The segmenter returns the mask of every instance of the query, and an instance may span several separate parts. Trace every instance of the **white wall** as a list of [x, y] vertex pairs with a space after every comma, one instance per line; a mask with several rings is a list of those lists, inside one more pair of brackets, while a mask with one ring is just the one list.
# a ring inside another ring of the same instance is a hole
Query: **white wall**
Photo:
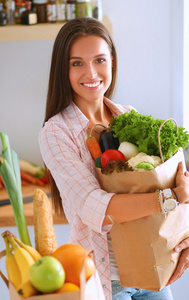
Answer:
[[[171, 116], [176, 118], [179, 123], [182, 123], [182, 43], [182, 17], [183, 1], [177, 0], [119, 0], [113, 6], [113, 1], [103, 0], [104, 7], [104, 11], [110, 18], [113, 23], [114, 35], [114, 39], [117, 45], [119, 62], [119, 78], [116, 98], [116, 102], [133, 104], [141, 113], [151, 114], [155, 117], [166, 118]], [[112, 5], [108, 5], [111, 1]], [[179, 105], [175, 104], [179, 101]]]
[[49, 68], [50, 66], [50, 59], [53, 43], [53, 41], [47, 41], [33, 41], [11, 42], [0, 42], [0, 126], [0, 130], [8, 134], [9, 136], [11, 145], [21, 158], [30, 160], [36, 163], [42, 163], [37, 140], [39, 131], [42, 126], [44, 115]]

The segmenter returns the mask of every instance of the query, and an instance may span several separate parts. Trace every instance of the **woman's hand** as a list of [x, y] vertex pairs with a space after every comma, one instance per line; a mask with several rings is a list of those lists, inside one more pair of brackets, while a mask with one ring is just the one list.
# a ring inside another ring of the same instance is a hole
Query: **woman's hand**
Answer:
[[176, 176], [176, 188], [174, 188], [175, 191], [178, 197], [179, 202], [182, 203], [189, 203], [189, 172], [185, 171], [184, 172], [184, 167], [182, 162], [179, 162], [178, 166], [178, 170]]
[[171, 284], [181, 277], [189, 266], [189, 238], [187, 238], [184, 240], [174, 248], [174, 251], [178, 252], [176, 253], [181, 253], [178, 264], [177, 265], [176, 269], [171, 277], [168, 282], [167, 285]]

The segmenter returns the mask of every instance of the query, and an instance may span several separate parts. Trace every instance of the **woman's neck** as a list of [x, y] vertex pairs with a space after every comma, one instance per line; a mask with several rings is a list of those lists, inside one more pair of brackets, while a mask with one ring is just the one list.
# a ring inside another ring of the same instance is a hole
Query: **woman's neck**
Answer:
[[91, 103], [87, 105], [81, 102], [80, 101], [79, 105], [76, 104], [85, 116], [88, 118], [89, 122], [89, 126], [91, 127], [96, 124], [102, 124], [106, 126], [109, 124], [112, 118], [112, 115], [108, 107], [104, 104], [103, 100], [98, 102], [98, 101]]

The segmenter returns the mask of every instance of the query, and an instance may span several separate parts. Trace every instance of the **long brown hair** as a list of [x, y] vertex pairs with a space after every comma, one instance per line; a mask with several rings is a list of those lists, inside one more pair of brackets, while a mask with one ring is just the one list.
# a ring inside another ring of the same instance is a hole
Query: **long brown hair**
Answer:
[[[94, 36], [98, 36], [102, 38], [106, 41], [108, 45], [113, 59], [112, 72], [112, 80], [110, 85], [105, 94], [106, 98], [112, 99], [115, 87], [117, 75], [117, 55], [115, 46], [110, 34], [105, 26], [100, 22], [95, 19], [91, 18], [76, 18], [63, 25], [58, 34], [56, 38], [54, 43], [52, 55], [48, 89], [46, 107], [46, 111], [45, 116], [44, 123], [52, 117], [63, 110], [71, 103], [72, 99], [72, 90], [69, 79], [69, 56], [71, 47], [74, 42], [77, 39], [83, 36], [93, 35]], [[52, 199], [53, 204], [56, 212], [60, 214], [64, 214], [63, 213], [62, 201], [60, 197], [59, 191], [53, 178], [49, 172], [48, 172], [50, 180], [51, 193]]]

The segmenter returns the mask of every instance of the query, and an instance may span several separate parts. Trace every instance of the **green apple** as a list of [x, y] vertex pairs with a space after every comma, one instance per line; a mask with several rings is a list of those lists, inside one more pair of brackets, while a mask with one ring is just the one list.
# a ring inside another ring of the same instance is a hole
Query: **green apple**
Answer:
[[29, 278], [33, 286], [39, 291], [43, 293], [49, 293], [54, 292], [60, 288], [63, 284], [65, 280], [65, 272], [60, 262], [55, 258], [51, 256], [44, 256], [39, 259], [30, 267], [29, 274]]

